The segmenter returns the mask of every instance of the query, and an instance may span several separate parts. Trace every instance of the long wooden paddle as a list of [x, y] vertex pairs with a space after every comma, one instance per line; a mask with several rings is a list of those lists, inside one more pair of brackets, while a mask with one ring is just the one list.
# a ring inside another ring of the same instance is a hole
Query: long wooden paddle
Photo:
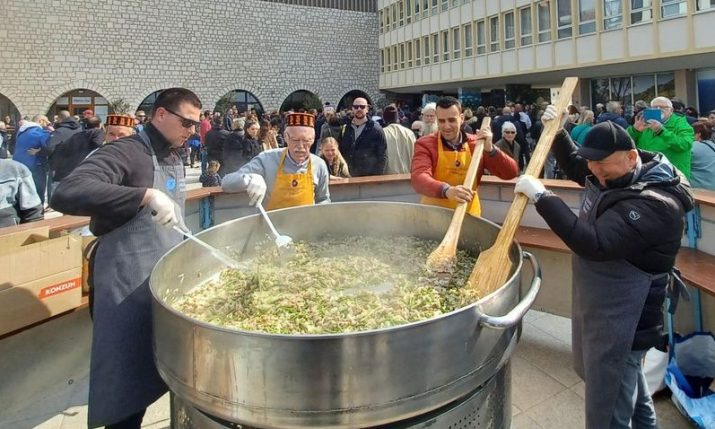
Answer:
[[[429, 256], [427, 260], [427, 268], [433, 272], [448, 273], [452, 272], [456, 264], [456, 251], [463, 221], [467, 209], [468, 203], [459, 203], [455, 209], [451, 222], [445, 235], [442, 241], [439, 245]], [[463, 185], [473, 190], [482, 157], [484, 141], [480, 139], [475, 146]], [[482, 124], [481, 129], [487, 129], [490, 127], [491, 117], [484, 117]]]
[[[517, 193], [507, 214], [501, 229], [493, 245], [488, 249], [482, 251], [479, 255], [466, 287], [468, 302], [473, 302], [492, 293], [503, 285], [508, 278], [512, 265], [509, 255], [509, 250], [526, 207], [529, 200], [524, 194]], [[554, 120], [545, 123], [543, 131], [524, 174], [531, 175], [538, 178], [550, 151], [555, 136], [559, 130], [562, 117], [571, 100], [572, 94], [579, 79], [575, 77], [568, 77], [564, 81], [555, 105], [557, 116]]]

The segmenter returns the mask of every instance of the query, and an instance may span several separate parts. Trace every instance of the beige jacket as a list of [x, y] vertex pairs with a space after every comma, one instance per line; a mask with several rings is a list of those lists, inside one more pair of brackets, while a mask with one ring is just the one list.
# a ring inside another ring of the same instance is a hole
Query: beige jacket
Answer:
[[414, 133], [409, 129], [401, 125], [394, 123], [383, 128], [385, 136], [387, 148], [387, 161], [384, 174], [397, 174], [410, 173], [411, 169], [411, 163], [414, 151], [415, 137]]

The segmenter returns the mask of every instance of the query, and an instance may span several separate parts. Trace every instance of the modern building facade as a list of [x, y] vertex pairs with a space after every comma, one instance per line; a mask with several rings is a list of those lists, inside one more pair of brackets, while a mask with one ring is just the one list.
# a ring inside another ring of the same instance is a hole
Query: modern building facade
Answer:
[[379, 88], [400, 97], [416, 98], [437, 93], [458, 95], [472, 104], [503, 105], [504, 101], [549, 94], [553, 88], [559, 88], [564, 76], [576, 76], [582, 79], [573, 100], [574, 104], [590, 106], [613, 99], [620, 100], [629, 108], [638, 99], [648, 101], [657, 95], [676, 96], [703, 111], [715, 108], [715, 0], [378, 0], [380, 63]]
[[102, 115], [112, 110], [112, 102], [122, 99], [131, 109], [150, 105], [156, 91], [175, 86], [188, 88], [197, 93], [206, 108], [212, 108], [220, 102], [238, 104], [240, 108], [276, 109], [295, 92], [314, 94], [320, 101], [336, 104], [347, 94], [357, 90], [373, 100], [379, 98], [376, 2], [372, 0], [247, 0], [221, 2], [162, 0], [129, 0], [105, 2], [82, 0], [67, 2], [40, 0], [29, 2], [12, 0], [2, 2], [2, 25], [0, 29], [0, 121], [5, 115], [30, 116], [68, 109], [77, 114], [88, 108]]

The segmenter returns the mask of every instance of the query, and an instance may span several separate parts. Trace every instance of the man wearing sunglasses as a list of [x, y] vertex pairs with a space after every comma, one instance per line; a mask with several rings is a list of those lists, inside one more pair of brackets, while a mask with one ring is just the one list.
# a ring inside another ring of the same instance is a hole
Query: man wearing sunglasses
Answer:
[[348, 164], [349, 170], [353, 177], [379, 175], [383, 174], [387, 160], [387, 148], [384, 131], [381, 126], [369, 118], [369, 105], [365, 98], [359, 97], [354, 99], [351, 107], [353, 116], [352, 122], [342, 128], [339, 149]]
[[182, 234], [172, 229], [176, 224], [185, 229], [182, 218], [184, 209], [185, 183], [182, 161], [176, 151], [196, 130], [202, 104], [193, 92], [181, 88], [163, 90], [155, 102], [151, 120], [140, 133], [105, 144], [86, 159], [60, 183], [51, 203], [56, 210], [67, 214], [91, 216], [90, 228], [98, 240], [90, 258], [90, 313], [93, 317], [93, 335], [91, 352], [88, 427], [93, 428], [103, 426], [110, 428], [140, 428], [146, 408], [166, 392], [167, 387], [160, 377], [154, 363], [152, 348], [151, 298], [148, 283], [150, 272], [160, 257], [182, 240]]

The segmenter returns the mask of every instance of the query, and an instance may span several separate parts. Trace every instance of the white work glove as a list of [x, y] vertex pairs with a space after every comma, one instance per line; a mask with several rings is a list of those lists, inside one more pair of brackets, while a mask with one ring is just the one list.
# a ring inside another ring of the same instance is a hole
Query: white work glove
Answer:
[[153, 221], [161, 225], [171, 228], [179, 223], [180, 218], [176, 211], [177, 205], [170, 197], [160, 190], [152, 189], [151, 192], [151, 196], [147, 204], [151, 210], [152, 218]]
[[246, 188], [246, 192], [249, 198], [249, 204], [252, 206], [262, 202], [267, 190], [267, 186], [265, 180], [261, 175], [253, 173], [245, 174], [241, 177]]
[[[547, 122], [552, 121], [558, 117], [557, 111], [555, 105], [548, 105], [543, 114], [541, 119], [544, 124]], [[564, 129], [563, 128], [568, 120], [568, 116], [565, 111], [561, 119], [560, 125], [560, 129]]]
[[519, 177], [516, 183], [514, 191], [516, 193], [522, 193], [526, 196], [534, 203], [538, 198], [536, 197], [545, 192], [545, 188], [541, 181], [530, 175], [523, 175]]

